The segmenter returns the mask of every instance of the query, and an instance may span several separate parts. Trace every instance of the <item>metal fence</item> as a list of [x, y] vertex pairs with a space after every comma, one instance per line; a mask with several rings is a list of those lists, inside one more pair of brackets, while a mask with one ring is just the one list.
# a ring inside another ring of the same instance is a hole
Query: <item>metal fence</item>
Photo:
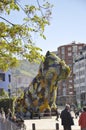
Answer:
[[11, 122], [13, 121], [8, 121], [10, 120], [0, 118], [0, 130], [26, 130], [25, 125], [22, 127], [16, 125], [18, 124]]

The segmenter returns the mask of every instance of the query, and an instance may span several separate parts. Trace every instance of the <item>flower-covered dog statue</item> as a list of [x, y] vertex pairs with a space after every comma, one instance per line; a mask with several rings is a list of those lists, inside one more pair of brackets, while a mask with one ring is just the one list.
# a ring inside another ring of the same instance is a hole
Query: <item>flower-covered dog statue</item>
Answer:
[[[70, 73], [70, 69], [68, 65], [67, 66], [63, 60], [62, 60], [57, 56], [55, 54], [48, 51], [46, 54], [44, 61], [44, 62], [41, 63], [39, 69], [37, 76], [35, 77], [27, 89], [25, 89], [24, 94], [24, 100], [27, 107], [27, 110], [33, 109], [33, 111], [35, 111], [39, 109], [40, 112], [43, 112], [47, 110], [53, 110], [51, 109], [56, 108], [56, 101], [58, 81], [63, 80], [61, 79], [66, 79]], [[22, 107], [24, 107], [23, 104]]]

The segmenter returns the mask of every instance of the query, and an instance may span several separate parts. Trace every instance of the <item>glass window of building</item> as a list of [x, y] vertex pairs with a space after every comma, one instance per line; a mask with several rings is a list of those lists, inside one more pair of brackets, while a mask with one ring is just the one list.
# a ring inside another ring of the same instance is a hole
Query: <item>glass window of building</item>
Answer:
[[72, 56], [72, 53], [70, 52], [68, 52], [68, 56]]
[[63, 46], [61, 49], [61, 53], [64, 54], [65, 54], [65, 48]]
[[77, 46], [72, 46], [73, 50], [73, 52], [77, 52]]
[[70, 95], [73, 94], [73, 91], [70, 91], [69, 93]]
[[69, 88], [72, 89], [74, 87], [71, 85], [69, 85]]
[[70, 47], [68, 47], [68, 51], [71, 51], [72, 48]]
[[0, 81], [5, 81], [5, 73], [0, 73]]
[[72, 80], [70, 78], [69, 82], [72, 83]]
[[63, 88], [63, 96], [66, 96], [66, 88]]
[[10, 74], [8, 75], [9, 81], [10, 83], [11, 81], [11, 75]]
[[79, 48], [80, 51], [82, 48], [82, 46], [77, 47]]
[[63, 54], [61, 58], [64, 60], [65, 59], [65, 55]]

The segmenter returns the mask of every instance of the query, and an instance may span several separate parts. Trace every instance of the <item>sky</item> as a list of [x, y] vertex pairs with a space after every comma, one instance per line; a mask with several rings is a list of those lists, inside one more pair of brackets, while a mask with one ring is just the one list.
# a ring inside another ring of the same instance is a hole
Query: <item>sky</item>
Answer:
[[46, 37], [47, 37], [46, 41], [42, 40], [41, 43], [42, 43], [41, 45], [39, 40], [37, 43], [37, 45], [41, 47], [42, 47], [42, 48], [44, 52], [44, 53], [48, 50], [52, 51], [56, 51], [58, 47], [62, 45], [71, 43], [73, 41], [86, 43], [86, 1], [84, 0], [53, 0], [53, 3], [54, 5], [52, 18], [51, 25], [48, 27], [47, 28], [45, 32]]
[[81, 42], [86, 43], [86, 0], [52, 0], [54, 5], [52, 15], [51, 25], [47, 27], [46, 31], [45, 29], [45, 34], [47, 38], [46, 40], [40, 40], [36, 41], [36, 44], [43, 49], [43, 51], [45, 54], [47, 50], [54, 51], [56, 51], [59, 46], [71, 43], [72, 41], [76, 41], [76, 43]]
[[[43, 39], [35, 35], [34, 36], [35, 43], [38, 47], [42, 48], [43, 52], [42, 50], [43, 55], [44, 53], [45, 55], [48, 50], [51, 51], [57, 51], [57, 48], [60, 46], [64, 45], [69, 44], [74, 41], [76, 41], [76, 43], [80, 42], [81, 43], [86, 43], [86, 0], [49, 0], [51, 4], [55, 5], [54, 6], [52, 10], [52, 15], [51, 24], [45, 28], [45, 32], [44, 33], [46, 37], [46, 40]], [[13, 13], [11, 17], [12, 21], [21, 22], [21, 18], [25, 16], [24, 15], [21, 11], [20, 16], [18, 16], [14, 17]], [[28, 2], [31, 0], [26, 0], [24, 1]], [[19, 21], [19, 17], [20, 17], [20, 21]]]

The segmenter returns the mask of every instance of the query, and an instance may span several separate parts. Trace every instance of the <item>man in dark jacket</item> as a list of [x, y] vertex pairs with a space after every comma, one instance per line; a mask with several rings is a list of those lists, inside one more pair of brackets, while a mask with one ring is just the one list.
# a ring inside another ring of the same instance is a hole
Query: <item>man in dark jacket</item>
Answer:
[[71, 125], [74, 125], [73, 118], [71, 115], [70, 110], [70, 105], [68, 104], [66, 104], [65, 108], [61, 113], [60, 117], [62, 121], [62, 123], [64, 130], [71, 130]]

